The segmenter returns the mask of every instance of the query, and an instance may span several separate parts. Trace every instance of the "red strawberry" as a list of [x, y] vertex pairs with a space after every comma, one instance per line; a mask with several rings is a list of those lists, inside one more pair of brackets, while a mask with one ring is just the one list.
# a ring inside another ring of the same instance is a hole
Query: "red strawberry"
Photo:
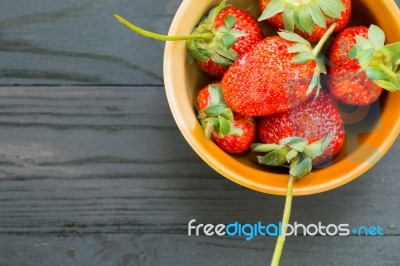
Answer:
[[225, 104], [222, 97], [220, 85], [218, 84], [211, 84], [202, 89], [198, 94], [197, 101], [197, 107], [199, 114], [199, 119], [205, 131], [206, 136], [211, 138], [220, 148], [229, 153], [240, 153], [249, 150], [256, 136], [256, 129], [254, 117], [244, 116], [233, 113]]
[[338, 71], [344, 69], [361, 68], [359, 64], [357, 59], [351, 59], [347, 56], [350, 50], [355, 46], [356, 42], [356, 36], [360, 36], [368, 39], [368, 28], [364, 26], [357, 26], [355, 27], [351, 27], [344, 30], [337, 35], [331, 44], [329, 56], [329, 60], [331, 64], [329, 70], [334, 71]]
[[322, 91], [316, 99], [311, 99], [299, 106], [291, 110], [277, 114], [261, 118], [258, 127], [258, 136], [263, 143], [273, 143], [278, 144], [282, 139], [290, 137], [298, 137], [306, 139], [310, 143], [312, 143], [328, 137], [330, 133], [334, 135], [329, 145], [325, 150], [324, 153], [313, 160], [313, 164], [320, 164], [330, 159], [337, 154], [338, 154], [342, 147], [345, 139], [344, 127], [337, 104], [332, 99], [326, 92]]
[[241, 153], [245, 151], [249, 150], [254, 142], [256, 134], [256, 130], [255, 121], [253, 117], [239, 115], [234, 113], [234, 118], [231, 124], [231, 126], [236, 128], [242, 131], [242, 135], [234, 134], [229, 134], [225, 136], [221, 136], [214, 132], [212, 134], [212, 138], [215, 143], [223, 150], [229, 153], [235, 153], [233, 154]]
[[118, 21], [132, 30], [142, 35], [152, 38], [165, 41], [176, 41], [187, 40], [187, 48], [190, 56], [195, 59], [201, 69], [213, 76], [221, 78], [229, 66], [242, 55], [248, 51], [253, 45], [264, 38], [263, 33], [257, 21], [247, 12], [237, 8], [226, 5], [226, 0], [223, 0], [221, 4], [210, 11], [199, 23], [190, 36], [167, 36], [153, 33], [142, 29], [134, 25], [117, 15], [114, 15]]
[[[234, 7], [227, 7], [220, 12], [216, 17], [214, 21], [213, 29], [209, 30], [217, 29], [215, 35], [219, 35], [218, 31], [226, 31], [230, 26], [231, 28], [230, 33], [231, 40], [227, 39], [225, 44], [223, 38], [218, 43], [222, 42], [227, 47], [231, 46], [231, 48], [226, 49], [233, 55], [225, 55], [225, 52], [221, 53], [217, 47], [220, 44], [211, 42], [208, 46], [208, 50], [203, 48], [196, 48], [192, 53], [191, 50], [192, 44], [188, 41], [188, 48], [198, 64], [204, 71], [216, 77], [222, 77], [230, 65], [239, 57], [243, 55], [255, 44], [263, 39], [264, 37], [263, 33], [258, 23], [249, 13]], [[236, 23], [231, 27], [225, 19], [229, 16], [235, 18]], [[203, 42], [195, 41], [191, 42], [198, 42], [193, 46], [203, 45]], [[203, 56], [208, 57], [204, 62]], [[197, 56], [197, 53], [201, 53], [202, 56]], [[233, 46], [228, 42], [234, 42]], [[237, 37], [236, 42], [233, 37]], [[196, 49], [204, 49], [198, 51]]]
[[318, 42], [330, 26], [336, 22], [335, 33], [345, 28], [350, 19], [352, 4], [351, 0], [311, 0], [307, 1], [293, 0], [259, 0], [259, 4], [260, 8], [263, 13], [259, 19], [260, 21], [265, 19], [267, 23], [272, 26], [279, 29], [285, 29], [289, 31], [293, 31], [299, 34], [311, 42]]
[[299, 105], [303, 102], [308, 99], [315, 87], [320, 88], [320, 73], [326, 73], [326, 69], [324, 63], [318, 58], [319, 50], [324, 42], [332, 31], [335, 25], [332, 25], [330, 29], [314, 50], [309, 43], [298, 35], [294, 33], [284, 32], [280, 32], [278, 36], [268, 37], [254, 46], [251, 50], [233, 64], [225, 74], [222, 80], [222, 90], [224, 98], [228, 106], [234, 111], [243, 115], [254, 116], [263, 116], [281, 112]]
[[398, 71], [400, 47], [400, 43], [384, 46], [385, 39], [383, 31], [373, 25], [369, 29], [363, 26], [358, 26], [345, 29], [335, 38], [332, 44], [329, 56], [331, 66], [328, 73], [331, 75], [329, 79], [330, 90], [332, 95], [339, 100], [347, 104], [357, 106], [370, 104], [378, 99], [382, 92], [382, 87], [390, 91], [392, 91], [400, 89], [400, 76]]

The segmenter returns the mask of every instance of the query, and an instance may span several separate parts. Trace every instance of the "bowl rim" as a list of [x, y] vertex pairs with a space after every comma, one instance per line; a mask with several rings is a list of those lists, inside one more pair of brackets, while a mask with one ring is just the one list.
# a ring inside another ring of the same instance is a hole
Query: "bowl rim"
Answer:
[[[193, 133], [193, 129], [194, 125], [188, 125], [183, 118], [182, 110], [177, 104], [175, 100], [176, 92], [173, 88], [175, 86], [171, 71], [174, 71], [173, 58], [172, 54], [177, 45], [177, 42], [167, 42], [165, 46], [164, 55], [164, 67], [163, 65], [165, 91], [170, 108], [176, 123], [180, 131], [188, 143], [197, 154], [213, 169], [228, 179], [236, 183], [253, 190], [269, 194], [278, 195], [286, 195], [286, 189], [263, 185], [246, 178], [227, 167], [221, 167], [216, 159], [207, 155], [207, 149], [197, 144], [197, 141]], [[372, 160], [375, 163], [360, 163], [350, 171], [347, 172], [340, 177], [321, 184], [310, 186], [311, 187], [294, 188], [294, 196], [317, 194], [339, 187], [357, 178], [369, 170], [376, 162], [382, 158], [396, 140], [400, 131], [400, 119], [397, 119], [391, 128], [390, 132], [382, 143], [378, 148], [378, 153], [374, 154]], [[173, 35], [177, 32], [181, 18], [189, 7], [192, 0], [183, 0], [174, 18], [169, 31], [169, 35]], [[400, 10], [394, 0], [381, 0], [387, 7], [394, 19], [400, 18]], [[400, 21], [396, 26], [400, 31]]]

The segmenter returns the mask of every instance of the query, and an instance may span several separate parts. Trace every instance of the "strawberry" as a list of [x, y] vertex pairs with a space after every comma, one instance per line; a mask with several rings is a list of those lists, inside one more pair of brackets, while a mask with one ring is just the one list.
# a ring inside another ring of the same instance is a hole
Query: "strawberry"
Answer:
[[293, 31], [299, 34], [311, 42], [318, 42], [330, 26], [336, 22], [336, 26], [334, 32], [338, 32], [345, 28], [350, 20], [352, 4], [351, 0], [267, 0], [260, 0], [259, 3], [260, 8], [263, 12], [258, 21], [266, 20], [267, 23], [272, 26], [279, 29], [285, 29], [289, 31]]
[[211, 84], [199, 91], [197, 98], [197, 107], [199, 115], [198, 116], [207, 137], [211, 137], [212, 139], [220, 148], [229, 153], [241, 153], [250, 149], [251, 145], [254, 141], [256, 134], [256, 129], [254, 117], [244, 116], [234, 113], [226, 106], [221, 94], [220, 83], [215, 84]]
[[331, 65], [328, 72], [330, 75], [329, 80], [330, 90], [332, 95], [339, 100], [347, 104], [357, 106], [368, 105], [376, 101], [382, 93], [382, 88], [392, 91], [400, 90], [400, 72], [397, 70], [400, 63], [400, 42], [384, 46], [385, 38], [383, 31], [373, 24], [369, 29], [363, 26], [359, 26], [348, 28], [339, 33], [332, 43], [330, 51], [329, 58]]
[[330, 159], [339, 153], [343, 145], [345, 137], [343, 124], [337, 104], [332, 99], [326, 92], [321, 90], [320, 95], [315, 99], [310, 99], [301, 105], [293, 109], [277, 114], [260, 118], [258, 128], [258, 136], [262, 143], [273, 143], [278, 144], [282, 139], [295, 136], [306, 139], [310, 143], [312, 143], [328, 137], [330, 133], [333, 134], [331, 143], [325, 150], [323, 154], [313, 160], [313, 164], [320, 164]]
[[289, 167], [289, 178], [283, 217], [282, 220], [282, 234], [278, 236], [276, 245], [272, 260], [271, 265], [279, 265], [280, 260], [285, 241], [285, 235], [289, 221], [292, 205], [294, 181], [303, 177], [312, 171], [312, 166], [325, 162], [337, 154], [340, 150], [344, 141], [344, 127], [337, 106], [330, 96], [322, 90], [320, 94], [315, 100], [311, 99], [299, 106], [289, 111], [261, 118], [258, 132], [260, 139], [267, 144], [254, 144], [252, 150], [256, 152], [261, 152], [266, 154], [257, 157], [260, 164], [271, 166]]
[[247, 12], [231, 6], [227, 6], [226, 0], [209, 12], [199, 23], [190, 36], [167, 36], [153, 33], [140, 28], [127, 21], [118, 15], [113, 15], [117, 20], [125, 26], [139, 34], [162, 41], [178, 41], [187, 40], [187, 49], [189, 53], [190, 60], [195, 59], [202, 70], [215, 77], [222, 77], [225, 72], [230, 65], [241, 56], [247, 52], [252, 46], [264, 38], [264, 35], [257, 21]]
[[254, 117], [244, 116], [234, 113], [234, 117], [231, 126], [236, 128], [243, 132], [241, 135], [235, 134], [229, 134], [225, 136], [221, 136], [216, 132], [212, 132], [212, 139], [220, 148], [226, 152], [236, 154], [249, 150], [254, 142], [256, 134], [256, 129]]
[[228, 70], [225, 74], [222, 80], [222, 93], [227, 104], [233, 111], [243, 115], [254, 116], [263, 116], [281, 112], [297, 106], [306, 100], [312, 93], [316, 87], [318, 91], [320, 87], [320, 73], [326, 73], [326, 69], [323, 62], [319, 57], [319, 52], [335, 25], [332, 25], [321, 41], [313, 50], [310, 43], [295, 33], [289, 32], [279, 32], [279, 36], [268, 37], [258, 43], [247, 53], [235, 62]]

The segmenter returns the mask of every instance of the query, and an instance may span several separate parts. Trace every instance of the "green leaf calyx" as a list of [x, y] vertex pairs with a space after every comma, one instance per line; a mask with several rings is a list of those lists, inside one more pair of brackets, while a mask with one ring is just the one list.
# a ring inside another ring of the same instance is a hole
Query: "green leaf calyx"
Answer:
[[271, 0], [266, 7], [258, 20], [261, 21], [268, 19], [278, 14], [282, 14], [282, 17], [285, 30], [292, 31], [296, 28], [309, 34], [313, 32], [315, 25], [325, 28], [327, 27], [326, 20], [327, 17], [334, 18], [340, 18], [345, 7], [341, 0]]
[[192, 57], [201, 62], [205, 62], [211, 59], [213, 61], [219, 65], [225, 67], [229, 67], [239, 57], [236, 51], [232, 49], [232, 47], [240, 37], [245, 36], [245, 34], [233, 28], [236, 23], [236, 18], [231, 15], [227, 15], [224, 19], [224, 25], [218, 28], [213, 27], [215, 20], [218, 14], [227, 7], [226, 0], [216, 7], [210, 11], [208, 16], [204, 17], [197, 27], [193, 30], [192, 35], [199, 35], [210, 34], [214, 37], [210, 40], [203, 40], [199, 39], [195, 40], [188, 40], [187, 44], [187, 48]]
[[312, 168], [312, 160], [323, 154], [325, 150], [331, 142], [333, 138], [333, 134], [331, 134], [319, 141], [309, 143], [306, 139], [298, 137], [291, 137], [283, 139], [277, 144], [255, 144], [251, 147], [253, 152], [266, 153], [258, 158], [259, 163], [264, 165], [285, 167], [289, 168], [290, 174], [296, 178], [300, 178], [311, 172]]
[[369, 78], [376, 84], [382, 88], [391, 92], [400, 90], [400, 42], [385, 45], [385, 35], [382, 29], [375, 25], [371, 25], [368, 31], [368, 38], [360, 36], [356, 36], [356, 44], [349, 52], [347, 56], [351, 59], [357, 59], [361, 67]]
[[226, 104], [223, 98], [220, 85], [218, 84], [210, 84], [208, 87], [209, 100], [208, 106], [203, 110], [198, 112], [198, 119], [199, 119], [204, 131], [207, 138], [210, 138], [213, 132], [217, 133], [219, 137], [223, 137], [227, 135], [232, 134], [239, 136], [243, 134], [242, 130], [233, 126], [232, 123], [234, 120], [234, 116], [232, 111]]

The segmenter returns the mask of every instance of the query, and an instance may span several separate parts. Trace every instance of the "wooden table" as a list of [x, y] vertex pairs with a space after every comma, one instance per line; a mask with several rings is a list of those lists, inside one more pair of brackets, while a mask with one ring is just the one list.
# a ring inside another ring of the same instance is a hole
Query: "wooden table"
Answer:
[[[179, 5], [179, 0], [158, 1], [98, 0], [62, 1], [46, 0], [28, 1], [2, 0], [0, 14], [0, 265], [231, 265], [268, 265], [275, 242], [274, 237], [258, 237], [248, 242], [241, 237], [188, 237], [187, 224], [192, 218], [202, 223], [258, 222], [279, 222], [284, 198], [254, 192], [232, 183], [209, 168], [186, 143], [172, 118], [164, 92], [162, 74], [163, 43], [135, 36], [113, 20], [111, 14], [115, 12], [130, 18], [139, 24], [158, 32], [166, 32]], [[399, 163], [400, 141], [397, 141], [383, 159], [366, 174], [343, 187], [318, 195], [295, 198], [292, 220], [307, 224], [320, 221], [326, 224], [379, 225], [384, 228], [384, 237], [349, 236], [345, 237], [289, 237], [281, 265], [400, 265]]]

